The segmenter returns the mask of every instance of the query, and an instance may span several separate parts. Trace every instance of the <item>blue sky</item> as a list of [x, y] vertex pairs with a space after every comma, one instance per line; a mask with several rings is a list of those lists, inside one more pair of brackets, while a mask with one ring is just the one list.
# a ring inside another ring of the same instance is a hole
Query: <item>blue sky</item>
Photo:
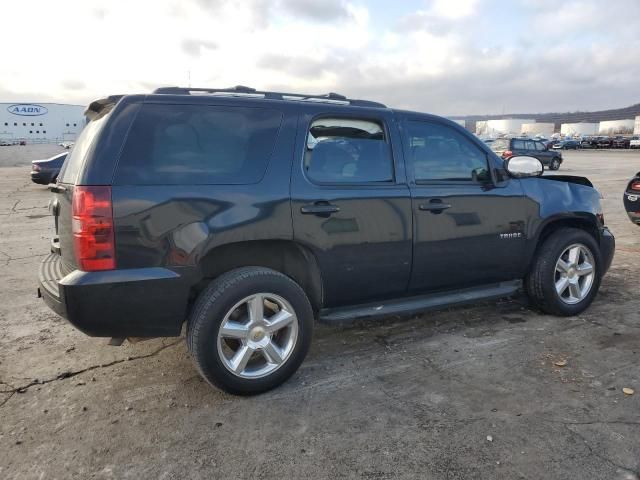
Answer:
[[0, 41], [12, 49], [0, 66], [0, 100], [86, 102], [107, 94], [147, 92], [160, 85], [186, 85], [190, 77], [192, 86], [226, 86], [243, 84], [261, 88], [316, 93], [331, 91], [381, 101], [391, 106], [448, 115], [494, 113], [526, 113], [604, 109], [640, 103], [640, 26], [640, 0], [512, 0], [410, 0], [406, 1], [322, 0], [135, 0], [59, 0], [8, 0], [3, 3], [3, 18], [29, 21], [4, 21]]

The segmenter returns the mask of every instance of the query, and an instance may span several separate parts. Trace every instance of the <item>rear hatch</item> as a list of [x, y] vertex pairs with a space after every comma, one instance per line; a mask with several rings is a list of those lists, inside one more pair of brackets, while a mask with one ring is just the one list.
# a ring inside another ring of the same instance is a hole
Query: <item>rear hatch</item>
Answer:
[[78, 263], [74, 253], [73, 214], [73, 202], [74, 192], [84, 164], [94, 145], [101, 130], [108, 119], [111, 107], [103, 108], [101, 112], [87, 112], [87, 116], [91, 119], [78, 137], [66, 160], [55, 185], [51, 185], [50, 189], [54, 195], [49, 204], [50, 212], [54, 216], [55, 234], [51, 242], [51, 252], [60, 256], [62, 261], [62, 272], [67, 273], [78, 268]]

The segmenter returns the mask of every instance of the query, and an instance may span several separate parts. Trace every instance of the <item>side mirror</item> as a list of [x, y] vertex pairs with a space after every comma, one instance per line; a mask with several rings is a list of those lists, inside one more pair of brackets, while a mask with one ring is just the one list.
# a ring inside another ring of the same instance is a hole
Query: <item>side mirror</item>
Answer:
[[515, 156], [505, 160], [505, 168], [512, 177], [518, 178], [537, 177], [541, 176], [544, 170], [543, 164], [537, 158], [529, 156]]

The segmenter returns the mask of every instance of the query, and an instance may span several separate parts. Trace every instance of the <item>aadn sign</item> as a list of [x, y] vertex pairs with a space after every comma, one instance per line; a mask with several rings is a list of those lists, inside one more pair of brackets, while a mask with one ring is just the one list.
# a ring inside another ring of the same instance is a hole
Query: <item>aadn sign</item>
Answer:
[[15, 115], [26, 116], [37, 116], [46, 114], [49, 110], [45, 107], [40, 105], [34, 104], [14, 104], [6, 108], [11, 113]]

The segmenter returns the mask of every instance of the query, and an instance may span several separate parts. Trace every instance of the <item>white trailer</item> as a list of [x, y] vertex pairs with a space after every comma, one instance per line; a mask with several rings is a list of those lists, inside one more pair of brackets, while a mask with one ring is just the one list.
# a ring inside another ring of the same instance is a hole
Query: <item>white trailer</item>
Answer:
[[549, 123], [543, 122], [537, 123], [526, 123], [522, 124], [521, 129], [521, 133], [525, 135], [534, 136], [538, 135], [545, 136], [550, 136], [554, 134], [555, 128], [555, 123]]
[[495, 120], [480, 121], [476, 123], [476, 134], [486, 137], [496, 137], [504, 135], [520, 135], [523, 124], [535, 123], [535, 119], [493, 119]]
[[586, 136], [595, 135], [598, 133], [599, 125], [598, 123], [582, 122], [577, 123], [565, 123], [561, 125], [561, 134], [567, 136]]
[[619, 120], [604, 121], [600, 122], [599, 130], [599, 134], [606, 135], [626, 134], [630, 134], [634, 132], [635, 119], [621, 119]]

